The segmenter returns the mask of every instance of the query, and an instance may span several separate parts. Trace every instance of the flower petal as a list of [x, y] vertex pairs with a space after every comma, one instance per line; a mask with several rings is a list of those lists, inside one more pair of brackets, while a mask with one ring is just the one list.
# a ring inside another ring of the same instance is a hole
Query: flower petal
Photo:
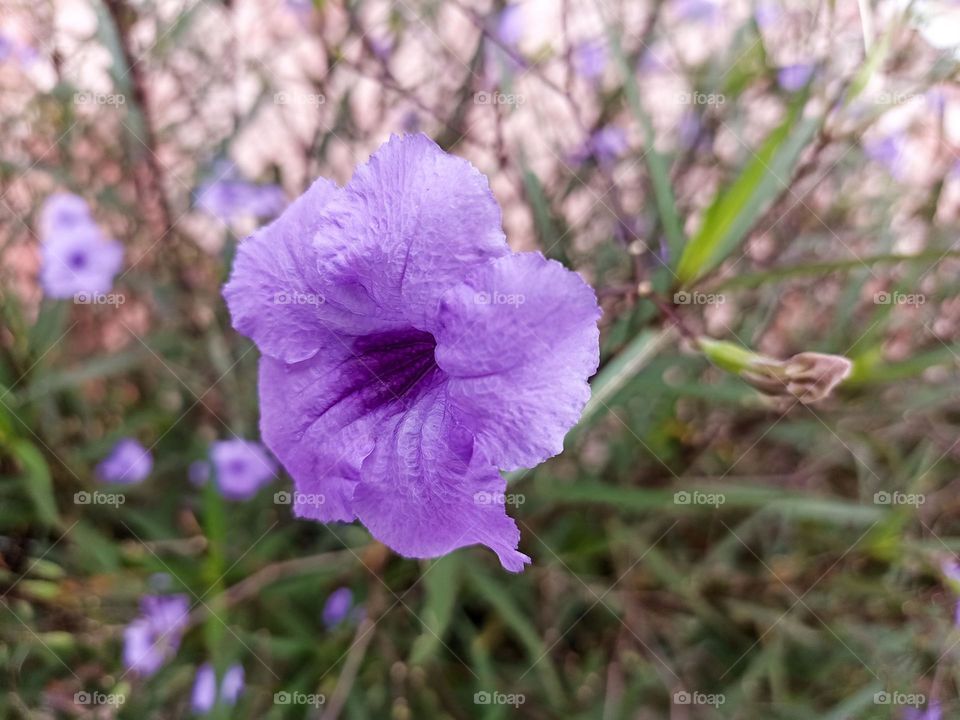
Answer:
[[332, 332], [355, 335], [396, 326], [397, 313], [386, 311], [372, 300], [348, 267], [337, 273], [321, 268], [336, 252], [335, 248], [318, 236], [317, 232], [333, 199], [340, 191], [335, 185], [320, 178], [274, 222], [240, 244], [229, 281], [223, 291], [236, 329], [251, 338], [263, 353], [291, 363], [311, 358]]
[[458, 424], [449, 412], [445, 388], [439, 384], [426, 392], [407, 409], [389, 417], [379, 433], [374, 450], [362, 465], [361, 481], [355, 488], [353, 506], [359, 518], [376, 538], [404, 556], [422, 558], [436, 557], [465, 546], [482, 543], [496, 552], [504, 569], [519, 573], [530, 558], [517, 551], [520, 534], [515, 522], [505, 514], [503, 502], [490, 502], [490, 498], [502, 498], [506, 483], [495, 467], [473, 455], [473, 440], [467, 430]]
[[460, 281], [473, 266], [509, 252], [502, 229], [500, 211], [486, 178], [466, 160], [445, 153], [423, 133], [392, 138], [358, 169], [340, 197], [334, 200], [318, 235], [324, 242], [339, 246], [337, 258], [326, 270], [339, 274], [354, 271], [379, 306], [402, 309], [410, 324], [422, 329], [426, 318], [434, 313], [440, 294]]
[[503, 470], [532, 466], [562, 451], [564, 434], [576, 423], [590, 395], [587, 379], [596, 371], [599, 360], [599, 309], [594, 291], [575, 273], [537, 253], [520, 253], [497, 259], [474, 271], [465, 282], [447, 292], [441, 302], [433, 331], [437, 340], [436, 363], [447, 374], [452, 413], [476, 435], [477, 447], [487, 460]]

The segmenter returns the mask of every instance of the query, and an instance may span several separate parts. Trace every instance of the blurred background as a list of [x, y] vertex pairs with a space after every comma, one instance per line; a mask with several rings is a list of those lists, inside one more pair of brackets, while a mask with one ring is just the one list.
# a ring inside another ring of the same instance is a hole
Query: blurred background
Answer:
[[[0, 0], [0, 707], [4, 718], [720, 718], [960, 718], [960, 482], [960, 314], [957, 234], [960, 209], [960, 6], [955, 2], [880, 0], [523, 0], [509, 4], [461, 0]], [[342, 184], [390, 134], [420, 131], [490, 178], [514, 250], [539, 250], [585, 276], [601, 299], [601, 363], [591, 401], [560, 457], [512, 476], [507, 502], [533, 562], [521, 576], [504, 573], [491, 552], [474, 547], [423, 563], [395, 556], [358, 525], [319, 525], [290, 515], [290, 480], [259, 446], [255, 347], [232, 330], [220, 292], [238, 242], [324, 175]], [[845, 356], [854, 363], [844, 382], [806, 403], [703, 355], [702, 336], [780, 361], [808, 351]], [[66, 263], [91, 281], [80, 288], [56, 272]]]

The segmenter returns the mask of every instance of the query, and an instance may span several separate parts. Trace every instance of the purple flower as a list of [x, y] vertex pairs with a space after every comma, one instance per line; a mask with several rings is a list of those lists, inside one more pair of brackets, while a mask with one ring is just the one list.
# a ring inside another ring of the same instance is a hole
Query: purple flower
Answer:
[[273, 184], [258, 185], [238, 178], [236, 170], [219, 162], [214, 169], [218, 179], [204, 183], [197, 189], [196, 200], [197, 206], [209, 214], [227, 223], [243, 218], [250, 217], [260, 219], [272, 218], [281, 212], [287, 203], [285, 193], [279, 185]]
[[123, 652], [124, 662], [127, 668], [145, 676], [155, 673], [175, 652], [188, 622], [189, 606], [187, 596], [182, 594], [167, 596], [144, 596], [141, 600], [141, 615], [131, 622], [124, 630], [124, 647]]
[[325, 625], [329, 628], [336, 626], [346, 618], [352, 608], [353, 602], [353, 595], [351, 590], [346, 587], [341, 587], [333, 592], [328, 598], [324, 606], [322, 613], [322, 618]]
[[504, 8], [497, 18], [495, 26], [491, 33], [496, 40], [486, 40], [484, 48], [485, 59], [484, 63], [486, 80], [489, 85], [496, 85], [506, 76], [510, 75], [523, 67], [523, 62], [519, 55], [518, 45], [522, 39], [524, 30], [524, 21], [522, 8], [518, 3]]
[[96, 475], [105, 482], [121, 484], [132, 484], [139, 483], [146, 479], [153, 467], [153, 460], [149, 451], [134, 438], [124, 438], [117, 442], [107, 457], [96, 467]]
[[906, 708], [903, 712], [903, 720], [942, 720], [942, 714], [940, 701], [934, 698], [929, 701], [926, 709], [912, 708]]
[[[216, 675], [213, 666], [209, 663], [205, 663], [198, 668], [192, 693], [191, 706], [194, 712], [201, 714], [209, 713], [216, 706], [217, 696]], [[231, 706], [235, 704], [244, 687], [244, 674], [243, 667], [237, 663], [227, 669], [221, 682], [219, 694], [221, 702], [225, 705]]]
[[601, 165], [608, 166], [624, 155], [628, 148], [626, 132], [621, 128], [610, 124], [597, 130], [578, 148], [571, 155], [571, 163], [576, 164], [581, 164], [592, 158]]
[[260, 444], [239, 439], [215, 442], [212, 446], [210, 454], [218, 486], [224, 497], [233, 500], [242, 500], [253, 496], [259, 488], [275, 477], [276, 464]]
[[721, 7], [713, 0], [674, 0], [671, 3], [672, 9], [678, 18], [686, 21], [699, 22], [711, 22], [717, 20], [721, 13]]
[[901, 133], [895, 133], [876, 140], [869, 141], [864, 144], [864, 149], [868, 158], [886, 167], [892, 176], [896, 179], [902, 179], [905, 169], [904, 141]]
[[[519, 572], [530, 558], [517, 551], [520, 531], [504, 509], [505, 482], [498, 470], [533, 466], [562, 450], [564, 434], [575, 424], [590, 393], [586, 380], [598, 365], [598, 308], [594, 291], [576, 274], [537, 253], [511, 253], [502, 231], [500, 211], [485, 178], [466, 161], [445, 153], [423, 134], [390, 139], [341, 189], [321, 178], [274, 223], [241, 243], [225, 293], [235, 328], [253, 339], [262, 353], [259, 384], [262, 438], [294, 478], [299, 493], [324, 495], [323, 504], [295, 501], [294, 513], [324, 522], [360, 520], [376, 538], [407, 557], [435, 557], [478, 542], [493, 549], [506, 569]], [[324, 302], [276, 303], [276, 297], [322, 298]]]
[[607, 52], [605, 44], [601, 40], [585, 41], [576, 46], [573, 56], [573, 63], [576, 73], [583, 78], [589, 80], [596, 80], [603, 75], [608, 61]]
[[109, 291], [122, 263], [123, 249], [121, 244], [105, 237], [93, 220], [86, 202], [76, 195], [57, 193], [47, 198], [41, 211], [40, 226], [42, 262], [41, 280], [45, 293], [53, 298], [66, 298], [79, 294], [102, 293]]
[[793, 64], [781, 68], [777, 74], [778, 83], [783, 90], [793, 93], [798, 91], [804, 88], [812, 77], [814, 70], [814, 64]]
[[783, 16], [784, 12], [778, 3], [774, 0], [761, 0], [756, 6], [754, 13], [754, 17], [757, 24], [760, 28], [766, 28], [774, 26]]
[[209, 461], [198, 460], [190, 463], [188, 467], [188, 478], [191, 484], [199, 487], [204, 485], [209, 479], [211, 469]]

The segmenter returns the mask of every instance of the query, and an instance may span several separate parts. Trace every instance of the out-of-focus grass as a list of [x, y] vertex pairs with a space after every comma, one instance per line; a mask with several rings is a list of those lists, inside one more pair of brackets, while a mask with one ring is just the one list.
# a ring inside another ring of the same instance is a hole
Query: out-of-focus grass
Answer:
[[[954, 605], [960, 589], [944, 580], [940, 564], [960, 551], [956, 273], [956, 205], [944, 162], [930, 182], [895, 179], [863, 153], [864, 138], [897, 109], [861, 99], [873, 82], [950, 92], [956, 64], [932, 53], [900, 23], [850, 69], [822, 65], [800, 95], [775, 88], [776, 44], [764, 40], [752, 18], [741, 18], [726, 47], [672, 69], [696, 92], [725, 94], [722, 107], [698, 107], [698, 141], [687, 149], [670, 143], [663, 97], [637, 69], [652, 41], [659, 50], [674, 31], [668, 8], [652, 3], [637, 27], [603, 10], [597, 35], [608, 38], [612, 69], [597, 94], [596, 126], [613, 121], [630, 130], [633, 148], [610, 169], [592, 161], [542, 172], [520, 136], [503, 137], [516, 108], [496, 108], [492, 137], [465, 120], [480, 79], [466, 73], [439, 119], [421, 111], [421, 121], [454, 152], [491, 150], [493, 183], [530, 222], [515, 244], [532, 244], [589, 276], [603, 303], [602, 365], [589, 403], [563, 454], [535, 469], [510, 475], [511, 508], [533, 563], [522, 576], [504, 574], [487, 551], [473, 548], [425, 563], [395, 557], [358, 526], [325, 526], [293, 519], [272, 493], [290, 486], [284, 475], [249, 502], [231, 503], [187, 481], [187, 468], [216, 438], [257, 436], [256, 351], [231, 330], [219, 293], [238, 237], [218, 226], [225, 247], [204, 253], [177, 224], [190, 209], [191, 184], [146, 142], [145, 119], [163, 108], [128, 105], [119, 134], [98, 133], [97, 121], [77, 116], [68, 75], [0, 119], [11, 134], [25, 122], [36, 139], [3, 160], [4, 250], [34, 246], [35, 209], [53, 184], [84, 192], [127, 244], [130, 269], [119, 281], [137, 312], [31, 299], [12, 260], [3, 266], [0, 341], [0, 714], [4, 717], [185, 717], [197, 665], [243, 663], [248, 685], [236, 709], [217, 708], [218, 717], [474, 718], [900, 718], [903, 697], [942, 703], [945, 718], [960, 712]], [[856, 362], [850, 380], [821, 405], [771, 401], [692, 351], [690, 335], [713, 334], [780, 357], [808, 349], [845, 355]], [[131, 63], [123, 50], [135, 29], [129, 7], [109, 3], [98, 14], [99, 37], [113, 57], [114, 90], [134, 98], [134, 65], [148, 81], [189, 50], [200, 87], [220, 75], [191, 29], [209, 7], [193, 6], [160, 22], [162, 40]], [[121, 637], [143, 593], [187, 592], [192, 623], [175, 658], [147, 681], [124, 671]], [[333, 121], [308, 139], [304, 168], [309, 175], [343, 172], [335, 150], [374, 138], [330, 68], [321, 80]], [[152, 445], [156, 468], [145, 484], [112, 490], [95, 485], [91, 468], [126, 434]], [[350, 55], [362, 29], [329, 37], [344, 10], [319, 3], [302, 30], [345, 69], [391, 81], [368, 54]], [[257, 120], [254, 109], [232, 118], [233, 130], [182, 143], [176, 125], [154, 127], [157, 143], [210, 160]], [[398, 41], [415, 48], [444, 27], [429, 4], [399, 11], [391, 20]], [[319, 618], [324, 599], [339, 586], [351, 587], [367, 618], [327, 630]], [[567, 58], [546, 50], [514, 73], [534, 99]], [[814, 36], [824, 15], [847, 28], [850, 14], [829, 4], [799, 11], [798, 35]], [[73, 696], [84, 689], [123, 696], [120, 707], [77, 706]], [[325, 697], [321, 708], [276, 703], [278, 691]], [[95, 490], [124, 498], [122, 504], [76, 504], [75, 493]], [[920, 306], [876, 301], [879, 292], [922, 295]], [[167, 227], [152, 195], [158, 188], [176, 201]], [[404, 104], [395, 88], [380, 98], [384, 118]], [[465, 74], [448, 46], [433, 67]], [[680, 290], [716, 298], [706, 306], [675, 301]], [[954, 152], [942, 117], [934, 154]], [[268, 76], [258, 97], [270, 98], [281, 81]], [[583, 87], [567, 98], [589, 116]], [[567, 204], [586, 192], [588, 216]], [[484, 54], [478, 34], [470, 68]], [[835, 53], [855, 52], [844, 35]], [[309, 179], [283, 177], [289, 190]]]

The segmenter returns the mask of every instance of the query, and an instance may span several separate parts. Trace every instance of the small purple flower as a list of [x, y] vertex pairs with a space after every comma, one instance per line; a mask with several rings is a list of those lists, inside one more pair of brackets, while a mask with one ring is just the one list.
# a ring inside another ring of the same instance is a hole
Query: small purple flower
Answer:
[[807, 63], [808, 64], [795, 64], [786, 66], [778, 70], [777, 77], [778, 83], [783, 90], [791, 93], [796, 92], [802, 89], [806, 86], [813, 75], [815, 65]]
[[714, 0], [673, 0], [670, 4], [677, 18], [687, 21], [696, 22], [712, 22], [718, 19], [721, 14], [721, 9], [718, 3]]
[[124, 631], [124, 647], [123, 652], [124, 662], [127, 668], [144, 676], [152, 675], [174, 655], [189, 619], [189, 605], [187, 596], [182, 594], [167, 596], [144, 596], [141, 600], [141, 614], [128, 625]]
[[869, 141], [864, 144], [864, 151], [869, 159], [886, 167], [892, 176], [896, 179], [900, 179], [904, 176], [905, 166], [904, 141], [901, 133], [894, 133], [876, 140]]
[[942, 720], [942, 712], [939, 700], [932, 698], [925, 709], [915, 708], [905, 708], [902, 716], [903, 720]]
[[606, 45], [600, 40], [584, 41], [575, 47], [573, 58], [574, 69], [579, 76], [587, 80], [594, 81], [602, 76], [606, 68], [608, 61]]
[[218, 179], [206, 182], [197, 189], [196, 204], [202, 210], [228, 224], [240, 218], [268, 219], [277, 216], [287, 204], [286, 196], [282, 188], [275, 184], [258, 185], [238, 178], [235, 170], [231, 168], [224, 172], [224, 163], [219, 163], [213, 170], [219, 175]]
[[949, 558], [941, 561], [941, 571], [945, 577], [956, 584], [960, 587], [960, 562], [954, 558]]
[[351, 590], [346, 587], [341, 587], [333, 592], [328, 598], [324, 606], [322, 613], [322, 618], [325, 625], [329, 628], [336, 626], [348, 616], [353, 605], [353, 595]]
[[757, 24], [760, 28], [768, 28], [773, 26], [780, 21], [784, 14], [783, 10], [779, 4], [774, 0], [761, 0], [756, 6], [754, 13], [754, 17]]
[[41, 280], [46, 295], [56, 298], [67, 298], [79, 294], [104, 293], [110, 290], [114, 277], [122, 265], [123, 249], [121, 244], [105, 237], [93, 220], [86, 202], [76, 195], [57, 193], [47, 198], [41, 211], [40, 226], [42, 263]]
[[497, 85], [503, 78], [515, 72], [524, 66], [519, 54], [518, 46], [523, 37], [524, 29], [524, 14], [520, 3], [506, 6], [497, 17], [492, 34], [496, 41], [492, 40], [486, 40], [484, 50], [485, 59], [484, 63], [486, 80], [489, 85]]
[[628, 148], [627, 136], [625, 130], [613, 125], [607, 125], [597, 130], [576, 150], [571, 155], [572, 164], [581, 164], [592, 158], [602, 166], [609, 166], [625, 154]]
[[214, 442], [210, 454], [218, 486], [224, 497], [233, 500], [242, 500], [251, 497], [265, 484], [275, 477], [276, 464], [260, 444], [239, 439]]
[[[506, 569], [519, 572], [530, 558], [517, 551], [520, 530], [504, 511], [505, 482], [498, 470], [531, 467], [562, 451], [564, 435], [576, 422], [591, 392], [586, 381], [597, 369], [599, 309], [594, 291], [576, 274], [537, 253], [512, 253], [505, 240], [498, 206], [483, 175], [464, 160], [445, 153], [424, 134], [391, 138], [342, 189], [321, 178], [276, 221], [240, 244], [230, 280], [223, 290], [236, 329], [253, 339], [261, 351], [259, 390], [262, 439], [292, 475], [299, 494], [324, 496], [323, 504], [294, 501], [294, 513], [324, 522], [360, 520], [376, 538], [407, 557], [436, 557], [473, 543], [490, 546]], [[276, 303], [280, 297], [324, 298], [324, 302]]]
[[209, 479], [211, 470], [209, 461], [198, 460], [191, 463], [188, 468], [188, 478], [191, 484], [199, 487], [204, 485]]
[[110, 453], [96, 468], [96, 474], [104, 482], [120, 484], [138, 484], [147, 478], [153, 468], [153, 460], [149, 451], [134, 438], [124, 438], [116, 443]]
[[[192, 709], [195, 713], [202, 714], [209, 713], [216, 704], [218, 695], [217, 691], [215, 670], [210, 663], [205, 663], [198, 668], [192, 693], [191, 704]], [[244, 687], [244, 674], [243, 667], [237, 663], [228, 668], [223, 677], [220, 687], [219, 698], [224, 705], [231, 706], [235, 704]]]

